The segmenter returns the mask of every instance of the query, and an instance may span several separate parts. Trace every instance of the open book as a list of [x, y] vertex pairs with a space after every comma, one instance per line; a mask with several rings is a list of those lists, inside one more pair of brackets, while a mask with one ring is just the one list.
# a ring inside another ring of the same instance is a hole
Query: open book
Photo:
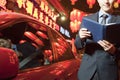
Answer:
[[107, 40], [112, 43], [116, 44], [120, 44], [120, 23], [112, 23], [104, 25], [100, 24], [97, 22], [87, 18], [83, 18], [83, 26], [88, 29], [91, 33], [92, 35], [92, 39], [96, 42], [100, 40], [104, 40], [102, 39]]

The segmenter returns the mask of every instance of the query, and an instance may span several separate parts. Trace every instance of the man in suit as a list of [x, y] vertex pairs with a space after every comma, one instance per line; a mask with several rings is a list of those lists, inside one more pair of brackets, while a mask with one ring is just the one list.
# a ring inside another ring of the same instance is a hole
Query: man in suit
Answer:
[[[85, 26], [82, 24], [81, 24], [81, 29], [79, 31], [77, 37], [76, 35], [75, 44], [77, 49], [85, 49], [80, 66], [78, 73], [78, 76], [79, 80], [118, 80], [118, 67], [117, 62], [120, 57], [120, 44], [117, 44], [115, 45], [106, 40], [100, 40], [97, 42], [95, 42], [89, 38], [92, 37], [90, 30], [89, 32], [86, 28], [82, 28]], [[104, 13], [105, 14], [107, 15], [106, 19], [106, 23], [116, 23], [120, 22], [120, 16], [116, 15], [113, 10], [113, 5], [116, 0], [97, 0], [99, 4], [100, 8], [101, 9], [97, 12], [93, 14], [89, 15], [83, 18], [87, 18], [95, 21], [99, 23], [103, 22], [102, 21], [102, 17]]]

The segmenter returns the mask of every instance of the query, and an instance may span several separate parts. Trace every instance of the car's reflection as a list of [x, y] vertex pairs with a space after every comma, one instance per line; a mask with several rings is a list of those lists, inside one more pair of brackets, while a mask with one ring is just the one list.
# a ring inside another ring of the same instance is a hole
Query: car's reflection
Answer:
[[64, 37], [58, 32], [50, 27], [43, 24], [38, 21], [38, 20], [26, 15], [18, 13], [10, 12], [1, 12], [0, 15], [0, 31], [1, 35], [10, 39], [12, 43], [19, 46], [20, 47], [17, 47], [22, 54], [23, 55], [21, 60], [19, 60], [19, 71], [17, 75], [15, 77], [11, 76], [6, 76], [6, 78], [8, 78], [13, 77], [10, 79], [15, 80], [77, 80], [77, 71], [79, 66], [79, 62], [81, 62], [77, 59], [75, 59], [75, 57], [73, 53], [70, 45], [66, 41]]

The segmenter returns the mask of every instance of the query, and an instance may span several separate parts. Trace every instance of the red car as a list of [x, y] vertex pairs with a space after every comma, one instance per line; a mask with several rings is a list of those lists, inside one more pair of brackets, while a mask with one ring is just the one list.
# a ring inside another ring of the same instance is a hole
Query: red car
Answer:
[[[29, 42], [34, 46], [37, 52], [31, 53], [29, 54], [20, 61], [16, 55], [16, 52], [10, 49], [4, 48], [0, 48], [0, 72], [0, 80], [4, 79], [13, 80], [77, 80], [77, 72], [79, 67], [80, 61], [80, 59], [77, 59], [75, 55], [73, 54], [71, 46], [59, 32], [53, 29], [52, 28], [41, 23], [36, 19], [27, 15], [22, 14], [13, 12], [1, 12], [0, 15], [0, 31], [1, 35], [11, 39], [12, 43], [17, 44], [19, 45], [23, 43], [24, 41]], [[23, 50], [26, 49], [26, 50], [30, 52], [30, 51], [25, 48], [21, 49]], [[25, 55], [27, 54], [23, 54], [23, 56]], [[42, 53], [42, 57], [41, 59], [41, 55]]]

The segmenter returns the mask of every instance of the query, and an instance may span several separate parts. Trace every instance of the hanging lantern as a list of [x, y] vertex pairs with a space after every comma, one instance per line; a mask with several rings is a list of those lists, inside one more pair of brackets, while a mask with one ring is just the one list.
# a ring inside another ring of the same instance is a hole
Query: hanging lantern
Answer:
[[75, 4], [77, 0], [69, 0], [71, 1], [71, 5], [75, 5]]
[[77, 20], [75, 20], [74, 23], [74, 30], [76, 33], [78, 25], [77, 24]]
[[35, 41], [34, 39], [34, 42], [41, 46], [44, 46], [44, 44], [38, 37]]
[[119, 7], [120, 0], [118, 0], [114, 3], [114, 7], [117, 8]]
[[71, 20], [70, 24], [70, 28], [73, 34], [74, 30], [74, 24]]
[[77, 11], [77, 13], [76, 17], [78, 21], [80, 21], [81, 13], [80, 11]]
[[71, 11], [70, 14], [70, 19], [72, 22], [73, 18], [73, 11]]
[[33, 41], [37, 39], [37, 38], [32, 32], [26, 31], [24, 34], [24, 35]]
[[75, 8], [72, 12], [71, 10], [70, 16], [70, 20], [73, 21], [76, 19], [77, 10]]
[[48, 39], [47, 35], [40, 31], [37, 31], [36, 34], [44, 39]]
[[44, 46], [44, 43], [35, 35], [31, 32], [27, 31], [23, 34], [34, 42], [39, 45]]
[[118, 3], [120, 3], [120, 0], [117, 0]]
[[44, 53], [45, 56], [48, 57], [52, 55], [52, 51], [50, 50], [45, 50]]
[[2, 7], [6, 5], [7, 3], [7, 1], [5, 0], [0, 0], [0, 6], [2, 6]]
[[4, 6], [8, 3], [7, 2], [6, 0], [0, 0], [0, 6], [4, 11], [6, 8], [6, 6]]
[[21, 44], [25, 42], [27, 41], [25, 40], [21, 40], [20, 39], [19, 44]]
[[87, 0], [87, 4], [89, 5], [89, 8], [93, 8], [94, 3], [95, 5], [96, 0]]
[[73, 9], [70, 13], [70, 19], [71, 21], [78, 20], [79, 21], [82, 14], [82, 12], [81, 11], [77, 9]]
[[79, 20], [77, 23], [77, 30], [76, 30], [77, 32], [80, 28], [80, 26], [81, 22]]
[[117, 2], [114, 3], [114, 8], [118, 8], [119, 7], [119, 3]]
[[77, 9], [73, 9], [73, 11], [71, 11], [70, 16], [70, 21], [71, 19], [70, 24], [70, 28], [72, 32], [73, 33], [78, 31], [80, 27], [80, 26], [83, 16], [85, 16], [85, 13]]

